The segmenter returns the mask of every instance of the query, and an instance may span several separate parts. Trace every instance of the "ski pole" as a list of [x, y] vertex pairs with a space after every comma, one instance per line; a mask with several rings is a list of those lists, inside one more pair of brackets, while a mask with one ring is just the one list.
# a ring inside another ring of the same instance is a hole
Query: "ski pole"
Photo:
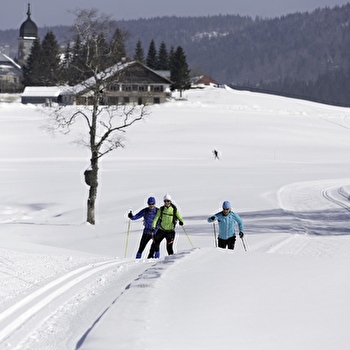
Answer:
[[217, 247], [217, 242], [216, 229], [214, 221], [213, 223], [213, 227], [214, 235], [214, 239], [215, 247]]
[[130, 218], [128, 221], [128, 225], [126, 239], [125, 247], [124, 258], [126, 258], [127, 254], [128, 247], [128, 243], [130, 231], [130, 225], [131, 221]]
[[183, 230], [187, 237], [189, 241], [191, 246], [192, 246], [193, 249], [194, 247], [194, 246], [190, 238], [185, 229], [183, 225], [182, 226]]
[[243, 247], [246, 252], [247, 250], [247, 248], [243, 237], [241, 237]]

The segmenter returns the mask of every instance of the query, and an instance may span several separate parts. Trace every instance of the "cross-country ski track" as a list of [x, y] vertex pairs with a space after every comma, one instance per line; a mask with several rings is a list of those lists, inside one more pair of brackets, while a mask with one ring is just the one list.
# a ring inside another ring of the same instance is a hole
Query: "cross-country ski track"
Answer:
[[[138, 262], [125, 260], [110, 260], [91, 264], [78, 268], [38, 288], [0, 313], [0, 349], [31, 349], [29, 338], [40, 340], [41, 347], [51, 349], [62, 349], [62, 344], [56, 346], [50, 343], [50, 339], [40, 339], [40, 333], [48, 335], [47, 329], [59, 324], [60, 331], [65, 328], [61, 336], [66, 339], [67, 349], [75, 348], [77, 342], [95, 320], [91, 318], [95, 313], [95, 319], [122, 293], [128, 284], [132, 282], [127, 279], [135, 278], [150, 267], [155, 262], [149, 261]], [[103, 294], [110, 294], [109, 301], [102, 304], [97, 300], [99, 280], [105, 280]], [[69, 325], [76, 322], [80, 324], [79, 329], [81, 333], [76, 332], [69, 337]], [[80, 313], [84, 313], [84, 308], [89, 308], [89, 318], [85, 319]], [[48, 342], [48, 347], [43, 346], [43, 342]], [[76, 315], [72, 311], [72, 307], [76, 309]], [[11, 339], [15, 339], [14, 348]], [[45, 330], [41, 331], [42, 326]], [[69, 313], [64, 312], [69, 310]]]
[[[196, 249], [191, 251], [183, 251], [163, 259], [156, 260], [112, 259], [90, 263], [74, 269], [54, 279], [40, 282], [21, 299], [12, 301], [0, 315], [0, 349], [34, 349], [38, 343], [41, 349], [62, 349], [63, 344], [66, 349], [85, 349], [85, 341], [97, 324], [110, 318], [107, 314], [111, 307], [127, 292], [132, 296], [136, 302], [141, 300], [147, 303], [144, 290], [163, 275], [164, 270], [180, 259], [191, 255], [192, 264], [200, 260], [213, 259], [205, 248], [201, 253]], [[347, 246], [341, 247], [341, 239], [335, 241], [329, 236], [318, 238], [314, 235], [305, 236], [306, 232], [310, 234], [322, 219], [316, 211], [306, 212], [291, 211], [293, 204], [293, 196], [297, 189], [304, 188], [305, 184], [292, 184], [281, 190], [281, 203], [289, 203], [289, 210], [266, 211], [259, 214], [244, 215], [251, 228], [255, 221], [264, 235], [264, 240], [253, 234], [247, 236], [249, 252], [256, 252], [313, 256], [350, 256]], [[341, 186], [337, 184], [327, 182], [306, 185], [316, 189], [315, 193], [337, 208], [332, 219], [344, 220], [342, 212], [350, 212], [348, 185]], [[268, 234], [271, 221], [280, 229], [280, 235]], [[120, 331], [118, 337], [122, 338], [126, 344], [133, 341], [125, 329], [125, 334]], [[59, 344], [52, 343], [50, 333], [60, 334], [61, 340]], [[242, 254], [241, 243], [238, 239], [235, 254]], [[308, 205], [306, 199], [302, 205]], [[189, 254], [197, 250], [197, 254]], [[115, 334], [107, 335], [113, 338]], [[290, 224], [290, 230], [286, 229]]]

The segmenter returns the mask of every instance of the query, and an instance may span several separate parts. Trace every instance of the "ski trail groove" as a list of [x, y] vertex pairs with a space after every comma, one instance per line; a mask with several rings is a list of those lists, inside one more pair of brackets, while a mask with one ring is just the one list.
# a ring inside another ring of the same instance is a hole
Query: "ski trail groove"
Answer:
[[123, 264], [126, 262], [120, 261], [110, 260], [104, 262], [96, 263], [92, 265], [87, 265], [72, 271], [58, 278], [37, 290], [21, 300], [1, 313], [0, 314], [0, 344], [4, 342], [7, 338], [24, 324], [38, 312], [59, 296], [83, 281], [103, 270]]
[[[332, 195], [332, 188], [330, 188], [322, 190], [322, 196], [329, 201], [337, 205], [350, 212], [350, 206], [343, 202], [337, 199], [336, 199], [334, 195]], [[337, 193], [341, 196], [347, 199], [349, 199], [349, 197], [347, 194], [347, 193], [343, 187], [339, 187], [341, 188], [338, 188]]]

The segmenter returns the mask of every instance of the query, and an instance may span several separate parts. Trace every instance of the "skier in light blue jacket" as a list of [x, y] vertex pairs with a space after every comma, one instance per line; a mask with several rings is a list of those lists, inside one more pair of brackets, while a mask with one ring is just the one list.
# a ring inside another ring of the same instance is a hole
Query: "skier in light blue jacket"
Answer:
[[218, 221], [219, 230], [218, 241], [218, 247], [226, 249], [226, 247], [233, 250], [235, 245], [236, 238], [235, 231], [235, 224], [238, 224], [240, 238], [243, 238], [244, 234], [244, 227], [243, 222], [239, 215], [231, 210], [231, 205], [229, 201], [224, 201], [222, 206], [223, 210], [208, 218], [207, 221], [210, 223], [216, 220]]

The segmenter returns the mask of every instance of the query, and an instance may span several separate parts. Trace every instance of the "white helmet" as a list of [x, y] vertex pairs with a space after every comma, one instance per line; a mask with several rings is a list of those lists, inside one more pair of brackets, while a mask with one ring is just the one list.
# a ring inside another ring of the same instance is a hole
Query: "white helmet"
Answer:
[[162, 199], [167, 200], [171, 201], [171, 196], [167, 193], [164, 197], [164, 198]]

